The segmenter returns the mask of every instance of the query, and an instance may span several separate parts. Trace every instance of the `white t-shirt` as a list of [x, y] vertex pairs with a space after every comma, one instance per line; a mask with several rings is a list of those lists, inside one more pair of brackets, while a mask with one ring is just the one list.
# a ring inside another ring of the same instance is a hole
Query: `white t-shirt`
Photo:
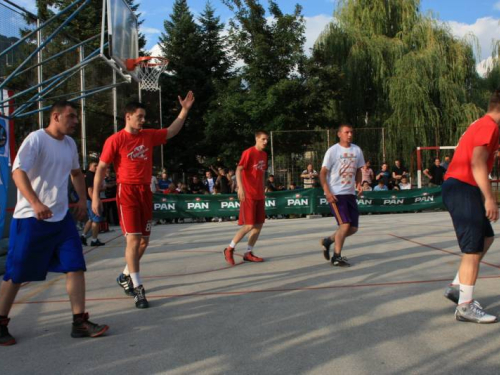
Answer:
[[327, 180], [330, 190], [333, 195], [356, 195], [356, 173], [358, 169], [365, 165], [364, 157], [361, 149], [352, 143], [350, 147], [346, 148], [337, 143], [328, 149], [325, 155], [322, 166], [328, 169], [330, 173], [327, 176]]
[[[41, 129], [29, 134], [22, 144], [13, 164], [12, 170], [21, 169], [26, 173], [33, 189], [42, 203], [52, 211], [53, 216], [45, 221], [54, 222], [63, 220], [68, 210], [68, 180], [71, 170], [80, 169], [77, 148], [75, 142], [71, 137], [65, 136], [63, 140], [58, 140], [47, 134], [45, 130]], [[35, 217], [34, 210], [18, 189], [17, 196], [17, 202], [14, 213], [14, 218], [24, 218]]]

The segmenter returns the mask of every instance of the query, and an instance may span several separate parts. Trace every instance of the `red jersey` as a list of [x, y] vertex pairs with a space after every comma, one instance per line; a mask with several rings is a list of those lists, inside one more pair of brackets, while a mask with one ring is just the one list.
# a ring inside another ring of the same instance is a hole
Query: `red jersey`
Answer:
[[137, 134], [131, 134], [124, 129], [114, 134], [107, 139], [104, 145], [100, 160], [107, 164], [113, 163], [117, 177], [117, 182], [125, 184], [151, 184], [153, 147], [159, 145], [166, 143], [166, 139], [168, 131], [166, 128], [161, 130], [153, 129], [143, 129]]
[[453, 178], [474, 186], [478, 186], [472, 174], [471, 161], [474, 148], [480, 146], [486, 146], [489, 153], [489, 157], [487, 161], [488, 172], [491, 172], [493, 165], [495, 154], [499, 146], [499, 130], [498, 126], [490, 116], [486, 115], [475, 122], [469, 126], [469, 127], [460, 139], [452, 160], [448, 168], [444, 179]]
[[264, 190], [264, 175], [267, 168], [267, 153], [263, 151], [258, 151], [255, 146], [244, 151], [238, 166], [243, 166], [242, 175], [242, 181], [244, 190], [247, 198], [254, 200], [261, 200], [265, 199]]

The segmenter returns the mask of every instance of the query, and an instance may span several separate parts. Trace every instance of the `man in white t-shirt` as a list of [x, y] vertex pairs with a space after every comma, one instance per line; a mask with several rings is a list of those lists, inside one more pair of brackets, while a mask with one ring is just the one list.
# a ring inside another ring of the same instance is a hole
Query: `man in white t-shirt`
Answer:
[[334, 243], [334, 253], [331, 259], [332, 266], [350, 266], [346, 258], [341, 256], [341, 252], [346, 237], [350, 236], [357, 232], [359, 225], [359, 213], [356, 200], [356, 190], [361, 191], [361, 169], [365, 164], [364, 156], [361, 149], [357, 146], [351, 143], [353, 138], [353, 129], [351, 125], [343, 124], [338, 129], [339, 142], [327, 150], [325, 155], [320, 173], [320, 180], [327, 200], [339, 226], [336, 232], [329, 237], [323, 238], [320, 242], [323, 248], [323, 254], [326, 260], [330, 260], [330, 246]]
[[54, 104], [50, 111], [50, 122], [47, 128], [30, 133], [21, 145], [12, 167], [12, 176], [15, 184], [18, 189], [16, 206], [10, 228], [9, 247], [6, 266], [6, 270], [0, 290], [0, 346], [14, 345], [16, 341], [8, 331], [9, 313], [21, 284], [25, 282], [45, 280], [47, 272], [66, 273], [66, 286], [73, 314], [72, 337], [99, 337], [108, 330], [108, 326], [94, 324], [88, 320], [88, 315], [85, 311], [85, 281], [84, 274], [86, 267], [79, 235], [72, 217], [68, 210], [68, 179], [70, 175], [79, 199], [75, 209], [75, 214], [78, 219], [84, 219], [86, 214], [85, 185], [83, 174], [80, 168], [76, 144], [69, 135], [75, 132], [78, 121], [76, 107], [73, 103], [61, 101]]

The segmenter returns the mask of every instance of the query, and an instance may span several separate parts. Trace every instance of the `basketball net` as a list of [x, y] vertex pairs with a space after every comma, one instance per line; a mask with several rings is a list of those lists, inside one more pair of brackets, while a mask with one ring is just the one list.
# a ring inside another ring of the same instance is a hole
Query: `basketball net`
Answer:
[[139, 85], [141, 90], [150, 91], [159, 91], [159, 79], [161, 75], [166, 69], [170, 60], [162, 57], [151, 57], [147, 56], [145, 57], [141, 57], [130, 62], [131, 65], [132, 63], [135, 67], [135, 72], [139, 80]]

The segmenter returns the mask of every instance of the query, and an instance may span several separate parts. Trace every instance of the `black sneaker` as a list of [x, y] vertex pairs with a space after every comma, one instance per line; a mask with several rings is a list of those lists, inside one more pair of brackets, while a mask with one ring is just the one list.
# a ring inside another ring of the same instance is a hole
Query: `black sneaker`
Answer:
[[89, 314], [85, 313], [82, 318], [75, 320], [72, 325], [71, 337], [75, 338], [88, 337], [97, 337], [102, 335], [110, 328], [106, 325], [100, 325], [93, 323], [89, 321]]
[[95, 246], [93, 247], [100, 246], [104, 246], [105, 244], [106, 243], [101, 243], [103, 242], [99, 241], [99, 239], [94, 240], [96, 241], [91, 241], [90, 247], [91, 246]]
[[345, 267], [350, 267], [350, 263], [348, 263], [348, 261], [346, 257], [338, 256], [335, 253], [331, 259], [331, 264], [332, 266]]
[[15, 339], [9, 332], [7, 327], [10, 320], [9, 318], [1, 318], [0, 321], [0, 346], [8, 346], [16, 344], [16, 340]]
[[84, 246], [88, 246], [87, 239], [84, 235], [81, 235], [80, 237], [82, 245]]
[[146, 298], [146, 294], [145, 290], [142, 285], [140, 285], [134, 289], [134, 298], [136, 307], [141, 309], [150, 307], [149, 306], [149, 304]]
[[327, 237], [320, 240], [320, 243], [323, 248], [323, 255], [325, 259], [325, 260], [329, 261], [330, 259], [330, 255], [329, 250], [330, 252], [330, 246], [335, 242], [330, 239], [330, 238]]
[[134, 290], [133, 283], [130, 277], [131, 276], [126, 275], [122, 273], [122, 275], [121, 273], [117, 279], [117, 282], [120, 287], [121, 286], [124, 290], [125, 294], [129, 296], [134, 296]]

